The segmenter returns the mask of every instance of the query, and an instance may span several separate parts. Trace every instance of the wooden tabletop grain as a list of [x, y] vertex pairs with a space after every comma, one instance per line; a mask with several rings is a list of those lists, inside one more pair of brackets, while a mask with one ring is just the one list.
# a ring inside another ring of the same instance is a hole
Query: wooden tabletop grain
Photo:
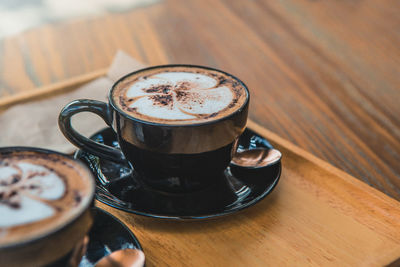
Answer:
[[186, 63], [205, 65], [222, 69], [239, 77], [247, 84], [251, 92], [250, 118], [286, 139], [393, 197], [400, 199], [400, 2], [396, 0], [380, 1], [371, 0], [357, 1], [319, 1], [301, 0], [273, 1], [205, 0], [189, 1], [165, 0], [160, 3], [123, 13], [46, 25], [15, 36], [0, 40], [0, 97], [3, 99], [76, 76], [105, 68], [109, 65], [117, 50], [121, 49], [147, 64]]

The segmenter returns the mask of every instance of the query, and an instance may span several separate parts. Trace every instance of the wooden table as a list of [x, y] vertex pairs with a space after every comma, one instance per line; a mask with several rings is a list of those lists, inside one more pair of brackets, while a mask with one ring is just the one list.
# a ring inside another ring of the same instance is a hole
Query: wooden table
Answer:
[[[147, 64], [188, 63], [212, 66], [228, 71], [239, 77], [249, 86], [252, 95], [250, 111], [251, 119], [290, 141], [400, 201], [400, 39], [400, 1], [361, 1], [251, 1], [209, 0], [186, 1], [164, 0], [157, 4], [140, 8], [124, 13], [44, 26], [0, 41], [0, 105], [13, 102], [23, 94], [30, 96], [39, 90], [85, 73], [94, 77], [109, 65], [117, 50], [121, 49]], [[140, 238], [149, 238], [152, 247], [157, 247], [158, 234], [174, 239], [176, 234], [176, 225], [156, 222], [141, 218], [128, 218], [126, 214], [118, 213], [124, 220], [141, 226], [137, 230]], [[397, 217], [387, 208], [397, 203], [389, 201], [390, 205], [381, 208], [383, 221], [392, 222], [391, 227], [381, 232], [395, 244], [400, 234], [393, 223]], [[202, 228], [203, 234], [216, 229], [222, 232], [221, 236], [229, 236], [229, 229], [236, 224], [230, 221], [227, 229], [221, 221], [194, 225]], [[272, 205], [265, 203], [237, 217], [242, 222], [257, 217], [257, 212]], [[315, 191], [315, 199], [325, 198], [326, 207], [337, 208], [338, 203], [330, 201], [332, 192], [321, 194]], [[359, 219], [356, 204], [351, 209], [339, 208], [343, 213]], [[182, 229], [182, 236], [189, 238], [193, 227], [178, 224]], [[308, 261], [294, 245], [292, 252], [298, 256], [297, 261], [304, 263]], [[380, 237], [365, 229], [366, 239], [379, 242]], [[309, 184], [301, 180], [301, 173], [293, 179], [306, 191]], [[357, 229], [358, 225], [341, 217], [345, 226]], [[175, 244], [170, 242], [170, 246], [161, 250], [166, 258]], [[346, 196], [349, 205], [357, 196]], [[297, 234], [294, 229], [285, 229], [285, 233]], [[267, 252], [271, 257], [280, 252], [271, 250]], [[293, 258], [286, 260], [287, 264], [296, 262]], [[374, 229], [374, 223], [369, 223], [369, 229]], [[231, 246], [229, 251], [239, 249]], [[274, 195], [272, 203], [279, 197]], [[152, 260], [152, 264], [163, 263]], [[283, 207], [293, 207], [286, 203]], [[297, 222], [299, 227], [305, 222]], [[189, 257], [182, 254], [180, 258]]]
[[234, 1], [226, 0], [188, 1], [166, 0], [157, 4], [136, 9], [131, 12], [44, 26], [0, 41], [0, 95], [5, 102], [9, 96], [26, 92], [85, 73], [107, 67], [118, 49], [124, 50], [140, 60], [149, 64], [182, 63], [194, 63], [220, 68], [236, 75], [246, 82], [252, 93], [250, 117], [274, 132], [391, 196], [400, 200], [400, 15], [400, 2], [396, 0], [386, 1], [367, 0], [363, 1]]

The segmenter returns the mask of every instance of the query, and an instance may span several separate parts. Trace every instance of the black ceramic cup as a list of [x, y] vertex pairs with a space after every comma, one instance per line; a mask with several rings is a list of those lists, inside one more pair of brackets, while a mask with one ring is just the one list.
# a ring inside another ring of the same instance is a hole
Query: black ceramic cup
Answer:
[[[81, 149], [102, 159], [118, 162], [127, 160], [141, 176], [144, 183], [156, 189], [172, 192], [189, 192], [203, 187], [212, 182], [220, 173], [226, 169], [236, 151], [236, 141], [245, 128], [247, 120], [249, 100], [249, 91], [243, 82], [229, 74], [212, 68], [189, 65], [164, 65], [144, 69], [128, 74], [117, 81], [112, 87], [109, 93], [108, 103], [92, 100], [82, 99], [74, 101], [66, 105], [59, 115], [59, 126], [62, 132], [69, 141]], [[118, 107], [113, 99], [113, 92], [117, 86], [133, 75], [153, 69], [172, 67], [199, 68], [220, 72], [232, 78], [243, 87], [246, 92], [246, 98], [243, 105], [230, 114], [220, 119], [190, 124], [178, 124], [174, 125], [151, 122], [132, 117]], [[71, 117], [77, 113], [89, 111], [99, 115], [117, 134], [120, 150], [94, 142], [75, 131], [71, 125]]]
[[[0, 151], [0, 171], [1, 175], [0, 206], [1, 210], [0, 219], [1, 236], [0, 241], [0, 266], [77, 266], [85, 252], [86, 236], [93, 223], [93, 215], [91, 209], [94, 200], [95, 184], [93, 176], [89, 169], [81, 162], [69, 156], [54, 151], [29, 147], [2, 147]], [[64, 188], [64, 192], [55, 194], [49, 192], [53, 186], [60, 188]], [[51, 173], [56, 172], [57, 176]], [[42, 217], [37, 217], [39, 213]]]

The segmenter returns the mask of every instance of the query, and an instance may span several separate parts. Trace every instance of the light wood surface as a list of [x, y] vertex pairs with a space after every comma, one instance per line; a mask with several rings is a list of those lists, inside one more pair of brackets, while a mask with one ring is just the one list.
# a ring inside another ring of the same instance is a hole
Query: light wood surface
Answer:
[[[147, 266], [385, 266], [393, 262], [392, 266], [398, 266], [400, 253], [400, 203], [392, 198], [362, 182], [257, 124], [250, 120], [247, 126], [267, 138], [271, 143], [283, 153], [283, 167], [280, 182], [272, 193], [256, 205], [236, 214], [212, 220], [183, 222], [152, 219], [120, 211], [96, 201], [96, 205], [108, 211], [123, 221], [135, 234], [141, 242], [146, 256]], [[92, 78], [91, 74], [73, 79], [77, 86]], [[42, 91], [47, 93], [63, 91], [57, 84]], [[73, 82], [65, 82], [69, 89], [74, 89]]]
[[195, 63], [219, 68], [239, 76], [249, 87], [252, 93], [250, 116], [253, 120], [290, 141], [391, 196], [400, 200], [400, 38], [400, 0], [329, 1], [290, 0], [280, 1], [201, 0], [191, 1], [164, 0], [157, 4], [136, 9], [129, 12], [48, 25], [0, 41], [0, 97], [8, 101], [20, 93], [30, 96], [35, 94], [38, 88], [67, 80], [79, 75], [107, 67], [118, 49], [124, 50], [139, 60], [152, 65], [170, 63]]
[[[226, 70], [241, 78], [251, 89], [250, 118], [264, 127], [250, 122], [249, 126], [272, 141], [284, 153], [282, 178], [275, 191], [256, 206], [232, 216], [204, 222], [168, 222], [139, 217], [99, 205], [123, 220], [137, 235], [146, 253], [148, 266], [292, 266], [297, 265], [332, 266], [382, 266], [394, 261], [400, 257], [400, 204], [386, 195], [400, 200], [400, 78], [399, 1], [309, 1], [305, 0], [271, 1], [205, 0], [189, 1], [165, 0], [158, 4], [124, 13], [45, 26], [16, 36], [0, 40], [0, 107], [40, 97], [44, 93], [59, 93], [102, 74], [119, 48], [148, 64], [184, 63], [201, 64]], [[345, 173], [341, 169], [387, 194], [383, 194]], [[303, 149], [323, 159], [317, 159]]]
[[129, 226], [142, 243], [148, 266], [384, 266], [396, 260], [400, 255], [400, 206], [398, 202], [283, 139], [251, 121], [248, 126], [271, 141], [284, 155], [282, 177], [275, 191], [258, 204], [237, 214], [223, 218], [207, 221], [187, 222], [165, 221], [152, 219], [126, 213], [98, 203], [100, 207], [114, 214]]
[[105, 75], [108, 69], [101, 69], [96, 71], [95, 71], [65, 80], [57, 83], [51, 84], [35, 90], [29, 90], [22, 92], [18, 94], [8, 96], [0, 98], [0, 112], [4, 110], [13, 105], [20, 104], [34, 100], [51, 96], [54, 96], [58, 94], [62, 94], [70, 90], [73, 90], [78, 87], [90, 81]]

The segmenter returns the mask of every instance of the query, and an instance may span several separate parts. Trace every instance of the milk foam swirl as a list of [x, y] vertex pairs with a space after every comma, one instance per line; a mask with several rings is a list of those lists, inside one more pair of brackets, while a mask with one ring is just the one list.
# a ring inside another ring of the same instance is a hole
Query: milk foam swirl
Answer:
[[0, 148], [0, 253], [2, 248], [39, 239], [75, 220], [89, 207], [94, 193], [95, 185], [90, 172], [84, 165], [64, 155], [55, 152], [33, 148], [12, 147], [8, 148]]
[[246, 96], [246, 92], [241, 83], [228, 75], [214, 71], [205, 70], [193, 68], [180, 69], [178, 68], [171, 68], [164, 71], [160, 70], [155, 73], [146, 73], [126, 83], [113, 93], [113, 98], [126, 113], [135, 117], [142, 119], [156, 122], [175, 123], [180, 123], [184, 122], [193, 123], [220, 118], [233, 112], [244, 103]]
[[0, 227], [8, 227], [25, 224], [45, 219], [54, 215], [54, 208], [45, 202], [47, 201], [56, 200], [62, 197], [66, 190], [64, 182], [56, 173], [50, 170], [45, 167], [29, 163], [20, 162], [13, 164], [8, 164], [0, 165], [0, 215]]
[[200, 114], [211, 114], [220, 111], [225, 108], [231, 103], [233, 96], [230, 89], [223, 86], [219, 87], [215, 87], [217, 84], [217, 80], [202, 74], [198, 74], [179, 72], [172, 72], [158, 74], [146, 79], [142, 79], [135, 83], [127, 90], [126, 95], [130, 101], [129, 108], [134, 108], [138, 112], [145, 115], [162, 119], [178, 120], [179, 119], [195, 119]]

